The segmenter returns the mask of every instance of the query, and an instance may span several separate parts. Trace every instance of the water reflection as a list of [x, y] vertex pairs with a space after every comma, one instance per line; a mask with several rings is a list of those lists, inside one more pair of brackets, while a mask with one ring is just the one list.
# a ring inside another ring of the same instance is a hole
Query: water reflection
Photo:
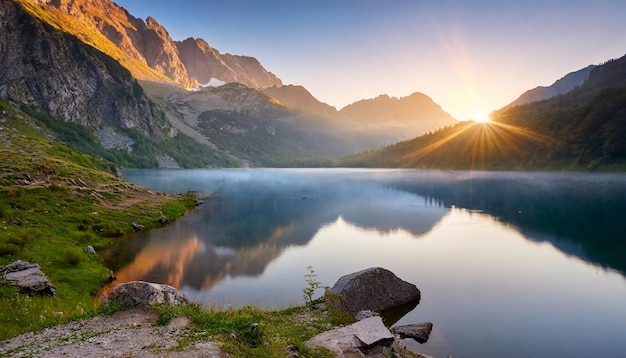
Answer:
[[401, 319], [399, 325], [431, 320], [435, 325], [428, 343], [410, 347], [433, 356], [504, 356], [508, 357], [551, 356], [583, 357], [594, 356], [626, 356], [625, 346], [626, 258], [626, 175], [459, 172], [400, 170], [210, 170], [182, 171], [132, 171], [125, 174], [127, 180], [158, 190], [173, 192], [200, 191], [212, 196], [201, 207], [163, 229], [140, 234], [102, 253], [108, 264], [118, 272], [118, 281], [139, 279], [172, 284], [192, 299], [210, 306], [242, 306], [250, 303], [264, 307], [284, 307], [301, 303], [307, 265], [314, 266], [320, 282], [331, 286], [341, 275], [374, 266], [386, 267], [422, 290], [421, 304]]
[[395, 185], [402, 190], [437, 199], [443, 202], [445, 206], [456, 206], [488, 213], [502, 222], [516, 227], [527, 239], [542, 242], [549, 242], [563, 252], [620, 272], [626, 273], [626, 223], [623, 216], [626, 211], [626, 175], [619, 174], [543, 173], [524, 174], [519, 173], [466, 172], [451, 172], [439, 181], [425, 180], [417, 182], [403, 179], [396, 181]]
[[[198, 290], [207, 290], [227, 277], [250, 276], [255, 277], [263, 274], [266, 267], [289, 247], [305, 245], [313, 238], [320, 228], [341, 218], [359, 227], [384, 232], [402, 229], [417, 237], [426, 233], [448, 210], [414, 194], [385, 185], [338, 180], [331, 175], [313, 178], [286, 173], [280, 178], [261, 171], [260, 177], [248, 177], [246, 172], [240, 173], [231, 181], [218, 177], [181, 185], [210, 194], [202, 206], [186, 216], [161, 230], [139, 234], [102, 252], [107, 264], [117, 272], [117, 280], [112, 284], [134, 280], [145, 280], [164, 283], [177, 287], [188, 287]], [[174, 188], [164, 188], [152, 183], [141, 183], [159, 190], [179, 191], [181, 182], [165, 179], [160, 184], [179, 184]], [[149, 174], [144, 179], [153, 179], [155, 175]], [[138, 182], [135, 177], [130, 176], [129, 180]], [[225, 175], [234, 174], [226, 170]]]

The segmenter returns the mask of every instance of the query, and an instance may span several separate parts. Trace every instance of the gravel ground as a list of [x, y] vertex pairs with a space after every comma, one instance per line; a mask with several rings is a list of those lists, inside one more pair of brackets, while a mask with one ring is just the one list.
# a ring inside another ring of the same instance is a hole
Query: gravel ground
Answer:
[[67, 357], [74, 358], [97, 357], [211, 357], [221, 358], [230, 356], [220, 350], [214, 341], [202, 341], [191, 344], [181, 351], [171, 349], [178, 345], [178, 341], [188, 333], [187, 328], [189, 322], [186, 317], [178, 317], [174, 319], [166, 326], [156, 326], [158, 314], [153, 310], [141, 307], [137, 307], [123, 311], [117, 312], [111, 315], [100, 315], [92, 318], [50, 328], [38, 333], [26, 333], [8, 340], [0, 342], [0, 357]]

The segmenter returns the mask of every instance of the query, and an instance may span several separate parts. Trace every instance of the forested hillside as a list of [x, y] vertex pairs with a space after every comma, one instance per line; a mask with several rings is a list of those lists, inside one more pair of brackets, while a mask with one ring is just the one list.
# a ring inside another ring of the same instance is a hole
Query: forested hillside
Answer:
[[523, 170], [624, 170], [626, 165], [626, 78], [626, 56], [605, 63], [595, 68], [583, 85], [568, 93], [546, 100], [525, 105], [509, 107], [493, 112], [489, 123], [463, 122], [411, 140], [387, 147], [379, 151], [365, 153], [345, 159], [341, 164], [352, 166], [469, 169]]

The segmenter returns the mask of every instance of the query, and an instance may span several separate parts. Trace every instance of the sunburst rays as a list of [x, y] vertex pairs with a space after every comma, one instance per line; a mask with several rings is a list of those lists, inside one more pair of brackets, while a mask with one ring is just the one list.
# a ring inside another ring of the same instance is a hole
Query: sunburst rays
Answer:
[[438, 138], [434, 138], [432, 142], [426, 142], [419, 149], [412, 151], [399, 158], [399, 162], [409, 163], [414, 167], [430, 167], [437, 166], [435, 160], [439, 160], [446, 165], [457, 168], [482, 169], [509, 167], [516, 161], [523, 161], [526, 156], [526, 152], [530, 146], [549, 145], [550, 138], [529, 129], [491, 120], [487, 122], [477, 122], [469, 121], [444, 131], [445, 135]]

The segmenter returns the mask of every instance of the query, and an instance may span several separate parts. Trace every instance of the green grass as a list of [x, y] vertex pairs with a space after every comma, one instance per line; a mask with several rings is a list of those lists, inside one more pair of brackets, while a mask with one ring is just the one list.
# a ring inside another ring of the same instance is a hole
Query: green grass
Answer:
[[[164, 197], [159, 194], [150, 195], [145, 189], [132, 186], [110, 173], [111, 164], [94, 158], [45, 138], [40, 132], [46, 129], [45, 125], [4, 101], [0, 101], [2, 148], [0, 155], [0, 267], [19, 259], [39, 264], [56, 288], [55, 297], [21, 294], [6, 282], [0, 280], [0, 340], [9, 338], [21, 333], [38, 330], [77, 318], [97, 314], [101, 309], [98, 294], [108, 278], [110, 270], [106, 268], [98, 255], [90, 255], [84, 251], [88, 244], [99, 250], [132, 232], [131, 221], [141, 222], [147, 229], [160, 227], [159, 218], [165, 214], [171, 219], [177, 218], [194, 205], [195, 198], [188, 196], [176, 196]], [[45, 177], [45, 166], [53, 168], [55, 172]], [[128, 199], [137, 201], [131, 205], [125, 205]], [[148, 200], [155, 197], [160, 201]]]
[[287, 348], [290, 344], [296, 349], [301, 357], [334, 357], [324, 350], [314, 350], [305, 346], [304, 342], [316, 335], [332, 328], [332, 324], [323, 311], [302, 307], [291, 308], [277, 311], [263, 310], [249, 306], [236, 310], [206, 310], [196, 304], [186, 306], [159, 306], [159, 324], [165, 324], [175, 317], [184, 315], [188, 317], [193, 325], [190, 333], [184, 338], [174, 350], [183, 350], [194, 342], [211, 339], [220, 343], [221, 348], [233, 356], [240, 357], [274, 357], [287, 356]]
[[[6, 282], [0, 280], [0, 340], [8, 339], [25, 332], [39, 331], [45, 328], [102, 313], [112, 313], [116, 308], [102, 306], [99, 294], [109, 277], [109, 270], [98, 255], [90, 255], [84, 250], [89, 244], [99, 251], [133, 231], [130, 223], [134, 221], [143, 224], [147, 230], [162, 226], [159, 219], [164, 215], [173, 220], [195, 205], [195, 198], [189, 195], [166, 197], [126, 183], [109, 172], [111, 164], [44, 138], [33, 124], [45, 130], [45, 125], [1, 100], [0, 111], [4, 120], [1, 133], [3, 149], [0, 153], [0, 267], [19, 259], [39, 264], [56, 288], [56, 296], [23, 294]], [[188, 316], [192, 323], [189, 334], [182, 336], [175, 350], [179, 351], [197, 341], [208, 340], [217, 341], [222, 349], [237, 357], [267, 357], [286, 356], [288, 345], [295, 347], [301, 357], [330, 357], [327, 352], [311, 349], [303, 345], [305, 341], [338, 323], [332, 321], [340, 316], [313, 309], [313, 305], [277, 311], [271, 311], [248, 307], [237, 310], [206, 310], [196, 303], [186, 307], [157, 307], [160, 313], [159, 323], [165, 324], [174, 317], [182, 315]], [[47, 178], [42, 176], [45, 166], [56, 169]]]

